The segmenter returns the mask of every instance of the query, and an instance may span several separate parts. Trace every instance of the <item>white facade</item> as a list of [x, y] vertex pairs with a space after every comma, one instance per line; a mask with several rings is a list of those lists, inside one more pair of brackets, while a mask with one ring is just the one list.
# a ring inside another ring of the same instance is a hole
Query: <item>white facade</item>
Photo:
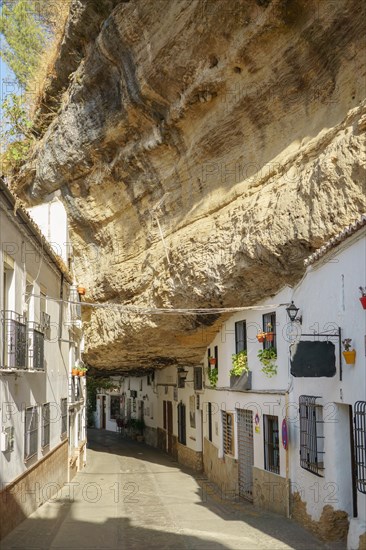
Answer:
[[[54, 254], [51, 248], [27, 213], [21, 207], [14, 213], [15, 199], [4, 184], [0, 182], [0, 303], [1, 319], [0, 342], [0, 397], [1, 419], [0, 477], [2, 491], [17, 493], [17, 498], [11, 499], [14, 508], [10, 518], [2, 517], [1, 535], [15, 526], [20, 508], [24, 516], [29, 514], [69, 479], [69, 462], [75, 454], [76, 445], [80, 457], [80, 448], [84, 447], [82, 462], [85, 463], [85, 382], [77, 395], [71, 370], [76, 358], [80, 357], [82, 338], [80, 322], [68, 302], [73, 287], [70, 273], [61, 259]], [[36, 488], [36, 493], [27, 495], [22, 493], [24, 487]], [[65, 224], [57, 229], [66, 234]], [[4, 498], [10, 513], [9, 498]], [[73, 440], [69, 447], [69, 435]], [[58, 226], [61, 218], [56, 219]]]

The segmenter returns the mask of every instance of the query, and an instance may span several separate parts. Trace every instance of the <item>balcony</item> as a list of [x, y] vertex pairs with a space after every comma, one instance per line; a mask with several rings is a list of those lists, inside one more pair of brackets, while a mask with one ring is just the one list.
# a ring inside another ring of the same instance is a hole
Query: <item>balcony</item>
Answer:
[[40, 324], [32, 322], [28, 322], [28, 368], [31, 370], [37, 370], [44, 371], [44, 333]]
[[13, 311], [7, 310], [2, 312], [2, 331], [3, 339], [2, 368], [6, 370], [21, 370], [44, 371], [44, 334], [41, 327], [38, 323], [29, 322], [27, 323], [25, 317]]
[[4, 348], [3, 351], [3, 368], [8, 369], [27, 369], [27, 327], [24, 317], [13, 311], [7, 310], [2, 312], [2, 324]]

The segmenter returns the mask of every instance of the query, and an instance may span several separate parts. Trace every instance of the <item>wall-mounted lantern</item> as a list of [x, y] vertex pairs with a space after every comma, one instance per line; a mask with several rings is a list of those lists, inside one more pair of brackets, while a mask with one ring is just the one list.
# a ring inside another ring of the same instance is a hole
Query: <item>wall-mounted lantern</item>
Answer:
[[290, 307], [289, 305], [286, 309], [286, 310], [291, 322], [297, 322], [301, 324], [302, 324], [302, 316], [297, 317], [297, 315], [299, 310], [300, 309], [295, 306], [294, 301], [291, 301]]

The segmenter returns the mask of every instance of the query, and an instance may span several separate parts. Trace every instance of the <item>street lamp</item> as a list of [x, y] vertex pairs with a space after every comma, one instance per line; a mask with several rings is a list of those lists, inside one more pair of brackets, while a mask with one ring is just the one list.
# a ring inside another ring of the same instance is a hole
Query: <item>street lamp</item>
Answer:
[[297, 317], [297, 314], [299, 310], [300, 309], [295, 306], [294, 301], [291, 301], [290, 307], [289, 305], [286, 309], [286, 310], [291, 322], [297, 322], [301, 324], [302, 322], [302, 316]]

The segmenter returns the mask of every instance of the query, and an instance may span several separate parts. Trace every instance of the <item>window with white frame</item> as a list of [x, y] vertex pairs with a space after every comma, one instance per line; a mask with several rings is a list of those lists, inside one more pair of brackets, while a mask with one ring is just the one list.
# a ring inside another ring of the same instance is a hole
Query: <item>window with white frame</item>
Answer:
[[41, 446], [44, 447], [48, 446], [50, 443], [50, 403], [45, 403], [42, 407], [42, 429], [41, 442]]
[[65, 436], [67, 433], [67, 398], [62, 398], [61, 401], [61, 436]]
[[27, 460], [32, 457], [36, 455], [38, 450], [38, 413], [37, 406], [34, 406], [26, 408], [25, 413], [25, 420], [24, 443], [24, 459]]
[[222, 411], [222, 422], [223, 444], [223, 448], [224, 454], [234, 455], [234, 430], [233, 428], [234, 422], [232, 413], [227, 413], [226, 411]]

